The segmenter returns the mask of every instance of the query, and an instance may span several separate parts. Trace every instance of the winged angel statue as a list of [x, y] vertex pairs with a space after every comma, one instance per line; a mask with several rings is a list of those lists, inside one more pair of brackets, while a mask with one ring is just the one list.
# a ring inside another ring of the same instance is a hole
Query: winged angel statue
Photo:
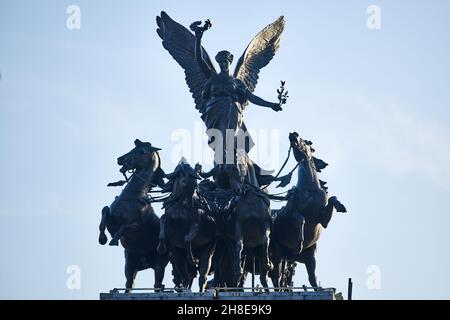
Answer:
[[[282, 16], [259, 32], [252, 40], [237, 63], [234, 73], [230, 75], [230, 66], [233, 60], [233, 55], [227, 51], [220, 51], [215, 58], [220, 68], [219, 74], [215, 69], [207, 53], [201, 44], [202, 34], [212, 26], [209, 20], [206, 20], [203, 26], [201, 21], [194, 22], [189, 26], [193, 33], [169, 17], [164, 11], [157, 18], [157, 32], [161, 39], [164, 47], [184, 70], [186, 82], [195, 101], [196, 108], [202, 115], [201, 117], [206, 126], [210, 145], [215, 151], [215, 162], [226, 161], [230, 158], [225, 155], [227, 150], [233, 151], [233, 160], [236, 150], [236, 145], [240, 145], [247, 153], [254, 144], [243, 121], [243, 112], [248, 102], [277, 111], [282, 110], [281, 106], [287, 100], [279, 97], [279, 103], [269, 102], [253, 94], [258, 80], [260, 70], [268, 64], [278, 49], [285, 22]], [[233, 139], [228, 139], [230, 132]]]

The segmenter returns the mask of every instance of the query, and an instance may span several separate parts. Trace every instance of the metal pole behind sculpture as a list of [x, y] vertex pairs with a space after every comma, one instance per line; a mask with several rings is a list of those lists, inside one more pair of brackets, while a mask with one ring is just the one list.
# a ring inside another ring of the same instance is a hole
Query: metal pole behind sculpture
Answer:
[[252, 292], [256, 291], [255, 290], [255, 257], [253, 257], [252, 268]]
[[348, 280], [348, 300], [352, 300], [352, 291], [353, 285], [352, 280], [350, 277]]

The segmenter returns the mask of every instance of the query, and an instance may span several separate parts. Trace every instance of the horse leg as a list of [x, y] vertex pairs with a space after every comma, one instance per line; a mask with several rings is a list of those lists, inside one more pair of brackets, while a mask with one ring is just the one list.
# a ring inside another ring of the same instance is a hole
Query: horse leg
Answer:
[[[271, 277], [272, 283], [275, 288], [277, 288], [281, 287], [280, 281], [281, 279], [281, 277], [282, 263], [280, 259], [277, 258], [273, 260], [274, 267], [271, 273]], [[275, 289], [275, 291], [280, 291], [280, 289]]]
[[[154, 272], [154, 276], [155, 280], [154, 287], [156, 289], [163, 289], [163, 285], [162, 283], [164, 278], [165, 270], [166, 267], [169, 261], [167, 257], [158, 257], [158, 260], [155, 266]], [[160, 290], [156, 290], [154, 291], [158, 291]]]
[[121, 238], [124, 232], [130, 229], [135, 229], [139, 227], [139, 225], [136, 221], [135, 223], [124, 225], [122, 225], [119, 229], [114, 235], [114, 236], [110, 242], [109, 245], [112, 246], [118, 246], [120, 238]]
[[304, 243], [304, 231], [305, 221], [306, 221], [303, 215], [300, 215], [296, 220], [296, 222], [299, 226], [299, 230], [298, 228], [299, 233], [296, 235], [298, 236], [297, 238], [298, 242], [296, 247], [295, 249], [295, 253], [293, 254], [299, 254], [302, 252]]
[[[273, 269], [271, 273], [271, 277], [272, 283], [275, 288], [279, 288], [281, 285], [280, 286], [281, 274], [282, 269], [283, 271], [282, 265], [283, 267], [282, 259], [281, 259], [279, 246], [275, 243], [271, 243], [272, 253], [272, 255]], [[275, 291], [279, 291], [279, 289], [275, 289]]]
[[223, 267], [228, 265], [228, 260], [232, 258], [231, 256], [227, 257], [225, 253], [229, 253], [227, 246], [223, 241], [223, 240], [216, 244], [215, 251], [213, 255], [212, 263], [214, 268], [214, 273], [213, 278], [208, 286], [212, 288], [224, 286], [226, 284], [226, 280], [225, 273], [230, 272], [229, 268]]
[[216, 250], [213, 256], [213, 260], [212, 263], [214, 270], [213, 278], [209, 281], [207, 286], [208, 288], [212, 288], [219, 287], [221, 283], [222, 276], [221, 272], [220, 268], [221, 269], [219, 262], [223, 260], [221, 259], [218, 261], [216, 260], [217, 250]]
[[270, 227], [271, 226], [266, 223], [264, 228], [265, 232], [263, 237], [262, 254], [262, 262], [261, 267], [264, 268], [260, 270], [265, 270], [270, 271], [274, 268], [269, 258], [269, 241], [270, 231]]
[[268, 275], [269, 271], [267, 269], [265, 270], [264, 271], [263, 266], [261, 266], [260, 273], [260, 282], [262, 286], [263, 286], [266, 293], [268, 293], [270, 292], [267, 280], [268, 280]]
[[260, 282], [261, 284], [264, 288], [267, 293], [269, 292], [267, 280], [269, 272], [273, 271], [273, 265], [269, 258], [269, 239], [270, 229], [271, 228], [267, 227], [265, 232], [263, 244], [261, 250], [262, 258], [260, 264]]
[[326, 229], [332, 217], [333, 213], [333, 209], [335, 208], [337, 212], [341, 212], [343, 213], [347, 212], [347, 211], [344, 205], [334, 196], [333, 196], [328, 199], [328, 204], [322, 209], [321, 216], [320, 224]]
[[182, 249], [174, 248], [173, 253], [173, 262], [172, 264], [174, 272], [174, 276], [173, 281], [176, 286], [180, 286], [180, 285], [184, 288], [188, 288], [189, 284], [190, 278], [188, 267], [183, 253], [179, 251]]
[[187, 288], [190, 289], [192, 288], [193, 282], [195, 278], [197, 275], [197, 267], [192, 265], [185, 259], [184, 262], [186, 269], [188, 272], [188, 277]]
[[119, 228], [119, 229], [114, 235], [109, 244], [111, 246], [118, 246], [119, 242], [120, 239], [125, 228], [125, 226], [124, 225]]
[[99, 242], [101, 245], [105, 245], [107, 241], [107, 237], [105, 233], [105, 230], [108, 216], [110, 212], [110, 208], [107, 206], [105, 206], [102, 210], [102, 214], [101, 221], [99, 227], [100, 234], [99, 235]]
[[243, 246], [243, 237], [241, 224], [238, 222], [236, 222], [235, 231], [235, 255], [234, 260], [233, 281], [234, 282], [233, 286], [238, 286], [240, 281], [240, 279], [243, 273], [243, 269], [241, 266], [241, 261]]
[[[295, 262], [287, 261], [285, 260], [284, 264], [285, 264], [284, 268], [285, 272], [285, 282], [284, 286], [287, 287], [293, 286], [294, 285], [292, 279], [294, 275], [295, 271], [296, 264]], [[286, 291], [289, 291], [289, 289], [286, 289]]]
[[346, 207], [338, 200], [336, 196], [333, 196], [329, 198], [329, 202], [333, 202], [332, 203], [337, 212], [346, 213], [347, 211]]
[[192, 223], [190, 227], [189, 233], [186, 235], [184, 240], [187, 254], [187, 260], [191, 265], [195, 265], [196, 263], [195, 258], [192, 251], [192, 243], [193, 239], [197, 236], [199, 229], [199, 224], [197, 223]]
[[[248, 276], [248, 272], [244, 270], [241, 276], [238, 286], [238, 288], [243, 288], [247, 279]], [[238, 291], [244, 291], [244, 289], [238, 289]]]
[[222, 242], [222, 246], [216, 248], [215, 253], [213, 257], [215, 261], [214, 268], [214, 281], [216, 286], [223, 287], [236, 287], [236, 283], [234, 277], [234, 250], [235, 244], [234, 239], [228, 239]]
[[163, 255], [167, 252], [167, 248], [165, 240], [165, 227], [166, 217], [164, 214], [160, 219], [160, 226], [159, 241], [157, 246], [157, 250], [158, 254]]
[[205, 289], [207, 280], [207, 276], [211, 267], [212, 256], [213, 256], [215, 249], [215, 244], [213, 243], [209, 245], [208, 245], [204, 248], [202, 253], [200, 254], [199, 261], [199, 267], [198, 265], [199, 273], [199, 292], [203, 292]]
[[[171, 261], [172, 263], [172, 269], [173, 281], [175, 288], [179, 288], [182, 287], [183, 283], [182, 277], [178, 269], [173, 261]], [[175, 290], [178, 291], [180, 290]]]
[[[280, 267], [280, 275], [279, 279], [280, 287], [286, 287], [288, 286], [287, 275], [288, 277], [287, 270], [287, 260], [285, 259], [279, 259], [281, 260], [279, 265]], [[282, 291], [284, 290], [279, 290]]]
[[317, 279], [315, 272], [316, 270], [316, 261], [315, 254], [316, 250], [316, 246], [314, 243], [314, 245], [308, 248], [303, 251], [303, 257], [305, 266], [307, 270], [308, 275], [308, 279], [312, 287], [317, 288], [318, 288]]
[[320, 219], [319, 221], [321, 225], [326, 229], [333, 215], [333, 211], [334, 207], [332, 201], [329, 201], [327, 205], [328, 206], [323, 207], [321, 211]]
[[130, 293], [132, 289], [134, 286], [134, 282], [137, 272], [137, 270], [135, 266], [135, 263], [131, 257], [127, 250], [125, 252], [125, 273], [126, 281], [125, 286], [126, 290], [125, 293]]

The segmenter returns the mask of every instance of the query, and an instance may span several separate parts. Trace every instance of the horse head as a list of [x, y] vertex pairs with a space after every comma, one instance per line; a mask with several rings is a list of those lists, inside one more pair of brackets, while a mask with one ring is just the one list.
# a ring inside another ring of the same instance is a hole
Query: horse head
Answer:
[[148, 142], [143, 142], [138, 139], [134, 140], [135, 147], [127, 153], [119, 157], [117, 160], [118, 165], [121, 166], [120, 172], [124, 174], [130, 170], [138, 170], [145, 169], [155, 164], [154, 162], [158, 160], [155, 159], [155, 152], [162, 149], [154, 147]]
[[311, 141], [300, 138], [298, 132], [294, 132], [289, 134], [289, 138], [292, 149], [293, 147], [296, 151], [296, 158], [299, 162], [303, 162], [305, 160], [312, 163], [315, 171], [320, 172], [329, 165], [322, 160], [311, 155], [316, 151], [312, 146], [313, 143]]
[[306, 160], [311, 161], [313, 157], [312, 158], [312, 153], [316, 151], [312, 147], [312, 142], [308, 140], [303, 140], [299, 135], [297, 132], [293, 132], [289, 134], [289, 138], [292, 149], [293, 148], [297, 150], [297, 156], [302, 160]]
[[194, 169], [186, 160], [185, 158], [182, 158], [179, 163], [175, 169], [172, 173], [165, 175], [172, 187], [172, 194], [176, 196], [187, 197], [192, 196], [197, 186], [197, 180], [202, 180], [198, 173], [200, 167], [198, 166]]

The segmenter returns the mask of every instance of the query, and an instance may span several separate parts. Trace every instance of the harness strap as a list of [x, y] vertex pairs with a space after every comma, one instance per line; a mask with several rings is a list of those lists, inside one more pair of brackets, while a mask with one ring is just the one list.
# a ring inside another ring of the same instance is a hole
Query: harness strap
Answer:
[[279, 178], [278, 177], [286, 165], [290, 157], [291, 152], [292, 148], [292, 146], [289, 147], [289, 148], [287, 157], [284, 162], [282, 166], [275, 177], [275, 178]]

